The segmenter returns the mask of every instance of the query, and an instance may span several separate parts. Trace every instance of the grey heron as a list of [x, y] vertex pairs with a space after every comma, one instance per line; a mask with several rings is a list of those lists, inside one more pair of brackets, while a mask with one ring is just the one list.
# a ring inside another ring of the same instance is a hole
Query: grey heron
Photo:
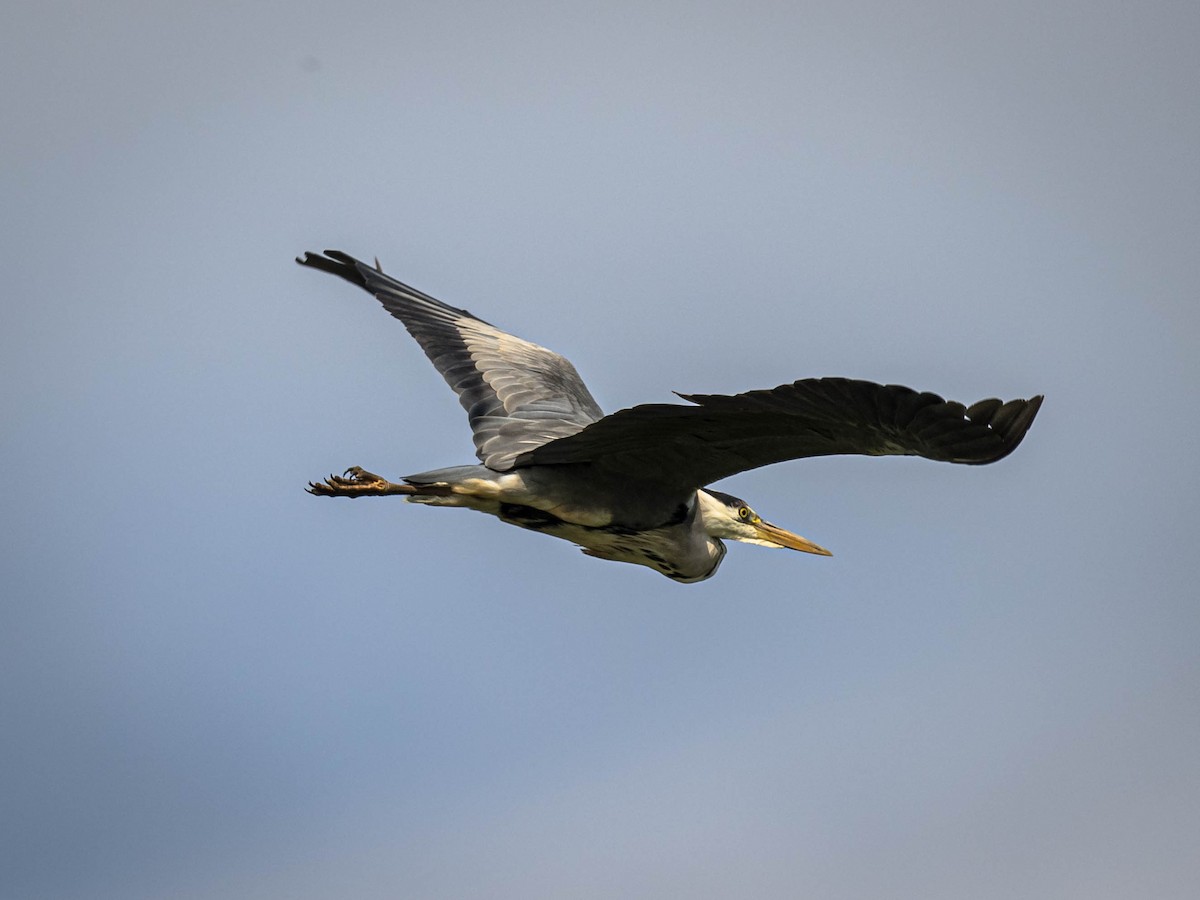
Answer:
[[953, 463], [984, 464], [1002, 459], [1017, 447], [1034, 420], [1043, 398], [980, 401], [968, 407], [931, 393], [846, 378], [814, 378], [734, 395], [677, 394], [690, 404], [645, 404], [604, 415], [570, 362], [558, 354], [500, 330], [463, 309], [454, 308], [383, 273], [377, 259], [374, 267], [337, 250], [306, 254], [296, 262], [339, 276], [373, 294], [390, 314], [401, 321], [457, 395], [469, 418], [479, 462], [409, 475], [396, 484], [356, 466], [307, 486], [312, 495], [350, 497], [400, 495], [414, 503], [475, 509], [517, 526], [572, 541], [590, 556], [647, 566], [678, 582], [698, 582], [713, 576], [725, 555], [724, 539], [831, 556], [815, 543], [763, 520], [745, 501], [705, 486], [739, 472], [786, 460], [835, 454], [912, 455]]

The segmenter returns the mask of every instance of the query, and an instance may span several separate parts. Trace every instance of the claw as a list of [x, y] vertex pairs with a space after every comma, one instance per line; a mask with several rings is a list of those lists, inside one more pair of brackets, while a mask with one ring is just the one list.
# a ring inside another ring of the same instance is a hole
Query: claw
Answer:
[[337, 496], [355, 498], [362, 496], [376, 496], [390, 494], [409, 494], [411, 490], [402, 485], [396, 485], [379, 476], [365, 470], [358, 466], [351, 466], [341, 476], [330, 473], [323, 482], [308, 482], [307, 492], [318, 496]]

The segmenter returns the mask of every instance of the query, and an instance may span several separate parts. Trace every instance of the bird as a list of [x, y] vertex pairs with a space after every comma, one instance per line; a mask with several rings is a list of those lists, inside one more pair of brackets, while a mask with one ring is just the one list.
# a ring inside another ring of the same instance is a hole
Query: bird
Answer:
[[357, 466], [308, 485], [309, 494], [331, 497], [398, 496], [417, 504], [473, 509], [516, 526], [574, 542], [588, 556], [649, 567], [681, 584], [712, 578], [725, 556], [727, 540], [830, 557], [831, 553], [816, 543], [764, 520], [746, 501], [708, 486], [740, 472], [787, 460], [830, 455], [909, 455], [976, 466], [1001, 460], [1019, 446], [1041, 407], [1043, 395], [1008, 401], [985, 399], [968, 406], [929, 392], [841, 377], [806, 378], [770, 389], [733, 394], [675, 394], [687, 403], [645, 403], [605, 415], [572, 364], [561, 355], [515, 336], [385, 274], [376, 258], [373, 266], [341, 251], [305, 252], [296, 262], [340, 277], [371, 294], [404, 325], [457, 396], [468, 417], [479, 463], [447, 467], [409, 475], [395, 483]]

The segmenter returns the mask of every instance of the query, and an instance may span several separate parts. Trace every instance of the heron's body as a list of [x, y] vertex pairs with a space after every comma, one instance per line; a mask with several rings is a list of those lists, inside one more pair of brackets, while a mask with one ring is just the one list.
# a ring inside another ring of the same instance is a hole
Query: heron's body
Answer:
[[407, 476], [402, 481], [413, 490], [407, 495], [408, 501], [427, 505], [466, 508], [493, 515], [506, 523], [573, 542], [593, 557], [648, 566], [679, 582], [701, 581], [713, 574], [727, 551], [721, 541], [710, 536], [705, 528], [705, 509], [712, 515], [725, 504], [713, 494], [702, 489], [670, 511], [665, 510], [646, 516], [587, 499], [597, 492], [577, 490], [587, 479], [554, 470], [529, 469], [499, 474], [482, 466], [470, 465]]
[[330, 250], [324, 255], [307, 254], [298, 262], [336, 274], [371, 292], [405, 325], [458, 396], [469, 417], [480, 463], [419, 473], [393, 483], [356, 467], [309, 486], [312, 493], [329, 496], [404, 495], [410, 502], [475, 509], [517, 526], [572, 541], [590, 556], [648, 566], [679, 582], [696, 582], [714, 574], [726, 552], [723, 539], [830, 555], [814, 543], [763, 521], [743, 501], [704, 486], [736, 472], [788, 459], [832, 454], [911, 455], [970, 464], [992, 463], [1014, 450], [1035, 418], [1042, 397], [1015, 401], [984, 400], [968, 408], [933, 394], [841, 378], [806, 379], [772, 389], [735, 395], [681, 395], [695, 405], [655, 404], [636, 406], [605, 417], [569, 361], [420, 292], [347, 255]]

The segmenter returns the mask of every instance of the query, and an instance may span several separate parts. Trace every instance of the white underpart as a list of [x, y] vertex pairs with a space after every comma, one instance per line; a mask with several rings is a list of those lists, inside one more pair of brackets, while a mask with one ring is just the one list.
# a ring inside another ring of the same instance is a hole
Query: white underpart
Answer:
[[[434, 491], [441, 488], [449, 493], [416, 494], [405, 499], [417, 504], [467, 508], [493, 515], [509, 523], [573, 542], [587, 554], [598, 558], [647, 566], [677, 581], [688, 583], [703, 580], [714, 574], [726, 552], [725, 546], [706, 531], [702, 508], [694, 508], [684, 521], [642, 531], [630, 532], [612, 526], [612, 513], [576, 509], [548, 503], [538, 492], [529, 489], [520, 471], [498, 474], [493, 478], [469, 478], [457, 483], [424, 485]], [[519, 514], [505, 513], [501, 504], [510, 504], [547, 512], [561, 522], [522, 522]], [[706, 502], [718, 503], [700, 491], [701, 506]]]
[[598, 528], [610, 525], [613, 520], [611, 512], [551, 501], [544, 493], [530, 488], [522, 471], [499, 473], [490, 478], [468, 478], [450, 485], [435, 485], [431, 487], [447, 487], [451, 495], [413, 496], [406, 498], [411, 502], [427, 505], [465, 507], [495, 515], [499, 515], [499, 507], [502, 503], [528, 506], [548, 513], [568, 523], [591, 528]]

